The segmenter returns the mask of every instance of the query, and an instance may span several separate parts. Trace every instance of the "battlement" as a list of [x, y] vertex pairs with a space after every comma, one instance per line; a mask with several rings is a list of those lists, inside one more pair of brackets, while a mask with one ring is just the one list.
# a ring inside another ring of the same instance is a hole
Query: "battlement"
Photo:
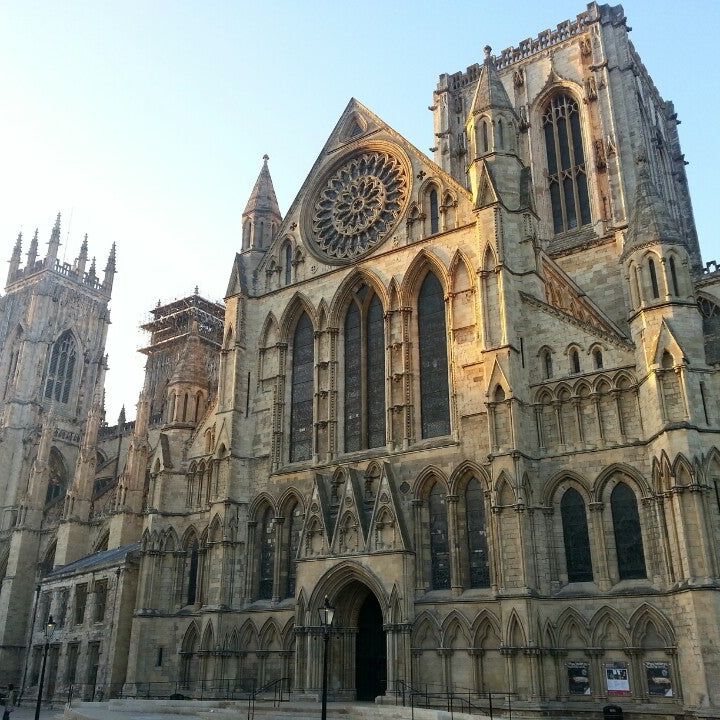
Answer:
[[[569, 19], [558, 24], [555, 29], [548, 29], [541, 32], [535, 37], [523, 40], [516, 46], [507, 47], [494, 57], [497, 70], [502, 70], [532, 57], [548, 49], [583, 33], [591, 23], [598, 21], [611, 23], [615, 25], [624, 25], [626, 20], [622, 6], [599, 5], [594, 2], [588, 4], [587, 10], [577, 15], [575, 19]], [[450, 74], [441, 74], [437, 88], [438, 92], [459, 90], [476, 82], [481, 68], [480, 64], [473, 64], [465, 70]]]
[[55, 259], [40, 259], [17, 270], [8, 280], [7, 287], [47, 270], [55, 273], [77, 284], [97, 292], [105, 292], [106, 288], [96, 275], [91, 271], [80, 273], [76, 270], [72, 264]]

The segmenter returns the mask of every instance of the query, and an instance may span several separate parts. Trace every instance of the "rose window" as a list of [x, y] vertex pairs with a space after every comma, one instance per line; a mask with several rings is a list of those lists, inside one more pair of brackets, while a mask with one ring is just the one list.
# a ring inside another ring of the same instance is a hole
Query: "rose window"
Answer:
[[404, 206], [408, 191], [407, 171], [398, 159], [387, 153], [378, 151], [364, 153], [354, 157], [341, 166], [327, 181], [319, 193], [312, 215], [312, 231], [319, 250], [330, 260], [352, 260], [368, 252], [382, 241], [393, 228]]

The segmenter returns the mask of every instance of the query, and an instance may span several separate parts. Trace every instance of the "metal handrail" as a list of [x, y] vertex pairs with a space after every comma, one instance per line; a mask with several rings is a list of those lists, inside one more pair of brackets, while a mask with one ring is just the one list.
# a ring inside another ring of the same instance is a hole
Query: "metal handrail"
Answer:
[[275, 679], [256, 689], [248, 696], [248, 720], [254, 720], [255, 703], [259, 695], [266, 694], [271, 688], [273, 691], [273, 699], [272, 697], [273, 708], [277, 708], [279, 704], [285, 701], [283, 688], [285, 683], [287, 683], [288, 689], [288, 700], [289, 698], [289, 690], [290, 678], [285, 677]]
[[[400, 678], [395, 684], [396, 705], [399, 696], [404, 707], [408, 700], [412, 709], [411, 717], [414, 718], [414, 707], [431, 707], [444, 706], [453, 718], [455, 711], [462, 712], [467, 708], [468, 715], [477, 712], [488, 714], [490, 718], [494, 718], [496, 712], [507, 712], [508, 720], [512, 719], [512, 698], [516, 696], [517, 692], [497, 692], [479, 693], [473, 689], [432, 683], [422, 683], [425, 689], [420, 689]], [[498, 698], [502, 700], [500, 704], [493, 704], [493, 700]], [[487, 705], [479, 703], [483, 700], [487, 700]], [[504, 700], [508, 700], [506, 706]]]

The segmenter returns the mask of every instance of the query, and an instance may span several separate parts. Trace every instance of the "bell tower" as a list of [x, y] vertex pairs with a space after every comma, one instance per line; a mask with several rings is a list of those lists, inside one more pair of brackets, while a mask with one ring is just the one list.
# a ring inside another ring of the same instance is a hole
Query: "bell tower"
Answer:
[[58, 259], [61, 242], [61, 218], [58, 214], [50, 235], [45, 256], [39, 258], [37, 230], [30, 243], [25, 266], [21, 268], [21, 238], [15, 242], [4, 294], [0, 299], [0, 468], [0, 496], [3, 506], [0, 517], [0, 663], [11, 683], [19, 680], [35, 586], [43, 570], [51, 569], [55, 561], [55, 534], [63, 513], [66, 493], [72, 485], [88, 420], [102, 382], [105, 365], [105, 346], [115, 259], [113, 250], [103, 282], [94, 273], [95, 262], [86, 272], [87, 241], [72, 264]]

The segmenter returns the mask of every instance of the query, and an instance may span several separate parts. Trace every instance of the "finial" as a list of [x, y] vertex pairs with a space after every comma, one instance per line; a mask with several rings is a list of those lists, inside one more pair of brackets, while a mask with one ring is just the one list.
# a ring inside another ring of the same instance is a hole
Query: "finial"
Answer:
[[118, 425], [121, 426], [125, 424], [126, 420], [126, 413], [124, 404], [123, 403], [120, 413], [118, 417]]
[[266, 154], [264, 154], [263, 157], [264, 164], [268, 164], [267, 163], [269, 160], [269, 156]]
[[97, 258], [93, 257], [91, 263], [90, 268], [88, 272], [88, 276], [95, 278], [96, 276], [96, 259]]
[[199, 295], [199, 286], [197, 285], [195, 285], [194, 291], [194, 295]]
[[21, 230], [18, 234], [14, 250], [15, 253], [19, 254], [21, 250], [22, 244], [22, 232]]
[[88, 235], [86, 232], [81, 246], [81, 252], [83, 249], [87, 252], [88, 244]]
[[492, 50], [491, 46], [487, 45], [484, 48], [485, 59], [488, 60], [490, 59]]

